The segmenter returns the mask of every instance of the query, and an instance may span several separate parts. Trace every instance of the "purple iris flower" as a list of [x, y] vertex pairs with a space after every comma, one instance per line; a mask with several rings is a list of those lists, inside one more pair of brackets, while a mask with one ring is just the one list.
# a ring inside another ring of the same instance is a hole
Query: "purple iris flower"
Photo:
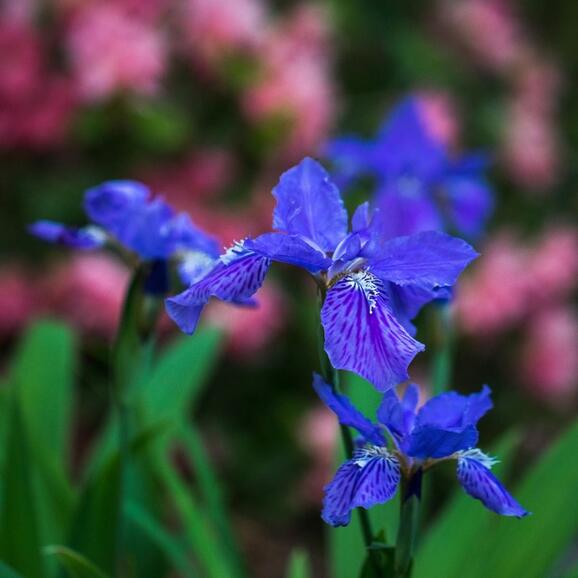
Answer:
[[327, 155], [335, 163], [339, 178], [344, 182], [348, 183], [364, 175], [374, 176], [377, 184], [375, 203], [380, 209], [383, 233], [391, 237], [410, 234], [426, 230], [454, 230], [467, 237], [475, 238], [482, 233], [493, 208], [493, 195], [484, 175], [489, 163], [485, 155], [478, 154], [468, 155], [458, 158], [451, 158], [443, 144], [430, 133], [425, 125], [415, 98], [409, 97], [402, 101], [394, 110], [373, 140], [366, 140], [353, 136], [335, 139], [327, 145]]
[[307, 158], [283, 174], [273, 193], [277, 202], [273, 217], [273, 232], [235, 244], [219, 260], [214, 268], [196, 281], [184, 292], [167, 300], [167, 312], [185, 333], [194, 333], [202, 310], [211, 297], [234, 303], [247, 303], [262, 284], [272, 260], [300, 266], [314, 277], [324, 297], [321, 319], [325, 334], [325, 349], [334, 368], [355, 371], [382, 392], [408, 378], [407, 368], [414, 356], [425, 347], [414, 339], [415, 328], [410, 323], [423, 305], [439, 297], [445, 297], [461, 272], [477, 254], [466, 242], [439, 232], [423, 232], [412, 236], [389, 239], [382, 233], [380, 220], [371, 216], [367, 203], [355, 210], [348, 233], [348, 216], [339, 191], [323, 167], [313, 159]]
[[[361, 437], [360, 443], [352, 458], [340, 466], [331, 482], [326, 486], [322, 518], [333, 527], [349, 524], [352, 510], [357, 507], [368, 508], [388, 501], [394, 496], [402, 477], [409, 480], [442, 461], [457, 460], [457, 479], [467, 494], [483, 503], [489, 510], [505, 516], [523, 517], [529, 514], [507, 491], [490, 470], [497, 461], [476, 448], [478, 440], [477, 422], [492, 406], [490, 390], [486, 385], [480, 393], [464, 396], [452, 391], [432, 398], [417, 411], [418, 387], [410, 384], [400, 400], [392, 390], [386, 393], [377, 411], [378, 423], [374, 423], [358, 411], [346, 396], [337, 393], [319, 375], [315, 375], [313, 385], [323, 402], [335, 413], [342, 424], [356, 429]], [[390, 448], [387, 443], [387, 436], [393, 441]]]
[[198, 275], [198, 270], [207, 270], [219, 255], [218, 243], [194, 225], [186, 213], [177, 213], [161, 198], [152, 196], [151, 191], [142, 183], [125, 180], [106, 182], [87, 191], [85, 195], [84, 209], [92, 224], [83, 228], [72, 227], [49, 221], [39, 221], [30, 226], [29, 231], [39, 238], [78, 249], [95, 249], [108, 244], [121, 246], [138, 256], [143, 261], [163, 263], [172, 258], [181, 260], [181, 275], [185, 282], [190, 282], [191, 276]]

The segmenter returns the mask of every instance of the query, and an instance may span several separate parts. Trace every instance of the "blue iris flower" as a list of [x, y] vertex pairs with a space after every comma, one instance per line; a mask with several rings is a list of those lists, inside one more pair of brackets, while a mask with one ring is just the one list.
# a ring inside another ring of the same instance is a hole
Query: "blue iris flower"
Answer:
[[[340, 466], [331, 482], [326, 486], [322, 518], [333, 527], [349, 524], [352, 510], [357, 507], [368, 508], [388, 501], [394, 496], [402, 477], [409, 480], [443, 460], [455, 460], [457, 464], [457, 479], [470, 497], [480, 500], [489, 510], [505, 516], [523, 517], [529, 514], [507, 491], [490, 470], [497, 461], [476, 448], [478, 440], [477, 422], [492, 406], [490, 390], [486, 385], [480, 393], [464, 396], [452, 391], [432, 398], [417, 411], [418, 387], [410, 384], [400, 400], [393, 391], [386, 392], [377, 411], [377, 424], [368, 419], [356, 409], [347, 397], [338, 393], [319, 376], [315, 374], [313, 385], [323, 402], [335, 413], [342, 424], [356, 429], [361, 437], [359, 446], [352, 458]], [[392, 447], [388, 447], [386, 435], [392, 440]]]
[[166, 262], [173, 258], [179, 260], [181, 276], [185, 283], [212, 266], [219, 253], [217, 242], [194, 225], [186, 213], [177, 213], [161, 198], [152, 196], [151, 192], [144, 184], [134, 181], [120, 180], [106, 182], [87, 191], [85, 195], [84, 209], [92, 224], [81, 228], [71, 227], [50, 221], [39, 221], [30, 226], [29, 231], [39, 238], [78, 249], [87, 250], [99, 248], [108, 245], [119, 246], [135, 255], [142, 261], [154, 263], [153, 274], [161, 277], [165, 276]]
[[393, 111], [373, 140], [365, 140], [354, 136], [335, 139], [327, 145], [327, 155], [334, 162], [341, 182], [348, 183], [364, 175], [374, 176], [377, 184], [375, 203], [380, 209], [383, 232], [391, 237], [412, 234], [426, 230], [454, 230], [468, 238], [475, 238], [482, 233], [493, 208], [493, 194], [484, 176], [489, 162], [484, 154], [472, 154], [456, 158], [450, 157], [445, 147], [429, 133], [422, 119], [416, 99], [411, 96], [402, 101]]
[[167, 300], [167, 312], [185, 333], [194, 333], [202, 310], [211, 297], [234, 303], [250, 303], [253, 295], [262, 284], [272, 260], [302, 267], [314, 277], [324, 296], [321, 319], [325, 335], [325, 348], [333, 367], [357, 372], [382, 392], [409, 378], [407, 369], [414, 356], [425, 347], [414, 339], [415, 329], [411, 322], [423, 305], [439, 297], [445, 297], [461, 272], [477, 254], [466, 242], [439, 232], [423, 232], [415, 235], [390, 239], [382, 232], [380, 220], [370, 214], [369, 205], [363, 204], [354, 212], [348, 233], [348, 216], [338, 189], [318, 162], [306, 157], [301, 163], [283, 174], [273, 193], [277, 202], [273, 217], [273, 232], [235, 244], [219, 260], [214, 268], [194, 282], [186, 291]]

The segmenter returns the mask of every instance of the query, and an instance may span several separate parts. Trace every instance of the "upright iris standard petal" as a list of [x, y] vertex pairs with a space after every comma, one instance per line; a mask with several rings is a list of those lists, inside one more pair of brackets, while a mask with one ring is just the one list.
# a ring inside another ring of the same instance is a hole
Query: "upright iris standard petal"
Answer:
[[108, 181], [90, 189], [86, 192], [84, 206], [86, 213], [91, 220], [116, 234], [134, 212], [144, 208], [150, 195], [150, 190], [143, 184], [135, 181], [125, 180], [117, 180], [115, 181]]
[[431, 427], [415, 427], [409, 436], [404, 439], [402, 446], [403, 451], [407, 455], [415, 458], [424, 459], [432, 458], [437, 459], [449, 456], [459, 451], [470, 449], [475, 446], [478, 440], [478, 433], [476, 428], [470, 425], [464, 428], [446, 429]]
[[415, 419], [415, 410], [418, 402], [419, 390], [415, 384], [409, 384], [401, 401], [393, 390], [385, 393], [377, 411], [377, 419], [399, 440], [410, 433], [413, 428]]
[[428, 231], [414, 235], [392, 239], [384, 244], [379, 255], [368, 255], [371, 272], [382, 280], [389, 281], [402, 286], [411, 285], [428, 289], [440, 286], [452, 286], [456, 281], [458, 276], [469, 263], [478, 256], [474, 249], [463, 240], [435, 231]]
[[509, 493], [501, 483], [484, 463], [475, 457], [470, 455], [469, 456], [467, 451], [464, 455], [458, 458], [457, 475], [459, 481], [465, 491], [472, 497], [481, 501], [487, 508], [496, 513], [501, 515], [521, 518], [529, 514]]
[[368, 380], [380, 391], [386, 391], [408, 378], [407, 368], [416, 354], [424, 349], [423, 345], [411, 337], [395, 318], [391, 310], [388, 297], [381, 281], [366, 270], [346, 275], [341, 279], [328, 291], [321, 313], [321, 319], [325, 334], [325, 349], [333, 366], [338, 369], [345, 369], [357, 373]]
[[185, 333], [190, 334], [195, 331], [202, 308], [212, 296], [224, 301], [241, 304], [246, 303], [261, 286], [270, 265], [270, 260], [245, 249], [241, 246], [231, 250], [219, 260], [215, 267], [205, 276], [180, 294], [166, 300], [166, 308], [169, 315]]
[[344, 526], [349, 523], [352, 510], [357, 507], [369, 508], [375, 505], [387, 502], [394, 496], [400, 481], [400, 469], [398, 460], [384, 448], [375, 448], [371, 447], [360, 451], [350, 460], [344, 463], [338, 470], [333, 480], [326, 486], [322, 517], [325, 522], [333, 526]]
[[386, 177], [416, 176], [425, 181], [429, 182], [437, 178], [444, 169], [447, 162], [446, 154], [443, 147], [439, 141], [435, 139], [427, 129], [420, 112], [418, 104], [415, 98], [409, 97], [400, 102], [393, 111], [378, 133], [373, 154], [375, 169]]
[[448, 392], [437, 396], [427, 401], [417, 414], [416, 425], [422, 427], [455, 428], [463, 428], [470, 425], [475, 425], [493, 406], [491, 399], [491, 391], [488, 386], [484, 386], [481, 392], [465, 396], [454, 392]]
[[104, 245], [106, 241], [106, 236], [104, 232], [96, 227], [91, 226], [80, 228], [68, 227], [62, 224], [51, 221], [43, 220], [35, 223], [29, 226], [28, 231], [35, 236], [46, 241], [63, 245], [77, 249], [83, 249], [88, 250], [98, 248]]
[[342, 186], [347, 186], [352, 179], [357, 179], [360, 174], [371, 172], [373, 168], [371, 161], [373, 142], [364, 140], [354, 136], [346, 136], [332, 140], [325, 146], [325, 154], [336, 166], [336, 174], [339, 181]]
[[290, 234], [299, 235], [312, 241], [323, 251], [332, 251], [347, 233], [347, 213], [338, 189], [331, 180], [327, 172], [319, 163], [310, 158], [306, 158], [282, 175], [278, 184], [272, 192], [277, 202], [273, 217], [273, 228]]
[[272, 260], [286, 263], [302, 267], [312, 273], [316, 273], [322, 270], [326, 270], [331, 266], [332, 262], [324, 253], [314, 247], [301, 237], [297, 235], [291, 235], [283, 233], [266, 233], [252, 240], [248, 238], [244, 244], [245, 247]]
[[368, 419], [358, 410], [353, 405], [347, 397], [338, 393], [328, 384], [323, 379], [320, 375], [314, 373], [313, 386], [320, 398], [325, 404], [329, 408], [335, 413], [341, 424], [355, 428], [364, 438], [368, 442], [380, 445], [385, 445], [385, 439], [379, 427], [374, 424]]
[[374, 230], [378, 228], [381, 239], [386, 240], [405, 235], [411, 235], [425, 231], [443, 229], [442, 217], [426, 184], [418, 178], [410, 176], [402, 176], [392, 182], [388, 181], [384, 187], [377, 193], [376, 204], [380, 211], [375, 213], [373, 226]]
[[443, 183], [444, 191], [447, 201], [447, 208], [450, 220], [455, 228], [470, 237], [478, 237], [484, 229], [485, 225], [491, 214], [494, 206], [493, 195], [490, 187], [484, 179], [480, 178], [450, 177]]

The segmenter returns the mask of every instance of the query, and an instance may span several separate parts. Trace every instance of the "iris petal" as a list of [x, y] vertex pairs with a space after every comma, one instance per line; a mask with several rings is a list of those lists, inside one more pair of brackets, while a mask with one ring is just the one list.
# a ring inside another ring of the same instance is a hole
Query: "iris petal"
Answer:
[[282, 175], [278, 184], [272, 192], [277, 202], [274, 212], [273, 228], [290, 234], [299, 235], [312, 241], [324, 251], [332, 251], [347, 233], [347, 213], [337, 187], [331, 180], [326, 170], [317, 162], [310, 158], [306, 158]]
[[246, 240], [244, 244], [245, 247], [273, 260], [290, 264], [302, 267], [313, 273], [328, 269], [332, 263], [331, 259], [327, 258], [324, 253], [314, 247], [300, 236], [281, 233], [266, 233], [252, 240], [250, 239]]
[[333, 366], [338, 369], [346, 369], [357, 373], [368, 380], [380, 391], [386, 391], [408, 378], [407, 367], [418, 352], [424, 349], [423, 345], [411, 337], [395, 318], [390, 307], [390, 302], [382, 283], [367, 271], [347, 275], [340, 280], [328, 291], [321, 313], [321, 319], [325, 334], [325, 349]]
[[337, 416], [341, 424], [354, 428], [363, 436], [366, 441], [379, 445], [383, 445], [385, 441], [380, 429], [362, 414], [351, 402], [347, 397], [336, 392], [329, 384], [325, 383], [322, 377], [318, 374], [314, 374], [313, 386], [321, 399]]
[[409, 236], [392, 239], [384, 244], [378, 258], [370, 258], [370, 271], [384, 281], [389, 281], [402, 286], [409, 285], [420, 287], [426, 289], [443, 286], [452, 286], [465, 267], [478, 255], [470, 245], [464, 241], [436, 231], [428, 231]]
[[379, 448], [374, 450], [361, 450], [353, 459], [346, 462], [338, 469], [334, 478], [326, 487], [322, 517], [325, 522], [333, 526], [344, 526], [349, 523], [352, 510], [357, 507], [369, 508], [375, 505], [387, 502], [395, 495], [400, 479], [399, 461], [385, 451]]
[[62, 224], [51, 221], [43, 220], [35, 223], [29, 226], [28, 230], [32, 235], [49, 242], [56, 243], [77, 249], [89, 250], [101, 247], [106, 241], [106, 234], [99, 228], [90, 226], [82, 228], [69, 227]]
[[475, 446], [478, 440], [478, 432], [474, 426], [468, 426], [462, 429], [444, 429], [432, 427], [416, 427], [404, 440], [402, 446], [404, 453], [412, 457], [423, 459], [432, 458], [437, 459], [449, 456], [459, 451], [469, 449]]
[[238, 246], [223, 257], [207, 275], [180, 294], [166, 300], [166, 308], [169, 315], [177, 324], [183, 332], [190, 334], [194, 332], [202, 309], [211, 296], [227, 302], [238, 303], [246, 303], [261, 286], [270, 265], [270, 260]]
[[460, 483], [467, 494], [476, 499], [481, 501], [488, 509], [501, 515], [521, 518], [529, 514], [509, 493], [502, 484], [493, 474], [490, 469], [474, 458], [463, 456], [458, 459], [457, 476]]

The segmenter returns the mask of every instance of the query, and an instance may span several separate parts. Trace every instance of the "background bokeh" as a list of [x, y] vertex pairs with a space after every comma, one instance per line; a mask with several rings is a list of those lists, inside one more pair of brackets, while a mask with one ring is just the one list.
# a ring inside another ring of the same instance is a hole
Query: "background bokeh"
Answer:
[[[224, 244], [269, 229], [272, 203], [270, 192], [280, 173], [306, 155], [324, 159], [324, 143], [333, 136], [349, 132], [371, 136], [393, 105], [409, 93], [416, 95], [431, 131], [453, 150], [482, 149], [490, 153], [497, 206], [487, 234], [475, 243], [482, 256], [464, 275], [454, 303], [455, 361], [451, 386], [465, 393], [491, 383], [497, 407], [482, 426], [487, 441], [515, 425], [524, 432], [519, 461], [535, 455], [576, 416], [578, 383], [578, 311], [576, 301], [578, 274], [578, 85], [577, 4], [571, 0], [446, 0], [403, 2], [374, 0], [310, 2], [249, 0], [4, 0], [0, 5], [0, 251], [0, 317], [1, 363], [6, 364], [21, 333], [34, 320], [46, 316], [66, 321], [77, 332], [84, 362], [78, 380], [75, 460], [81, 464], [107, 403], [97, 385], [106, 378], [108, 349], [117, 323], [129, 271], [110, 255], [71, 252], [41, 243], [27, 234], [26, 224], [41, 218], [82, 225], [83, 190], [109, 178], [140, 178]], [[258, 295], [262, 307], [254, 312], [213, 303], [203, 321], [224, 331], [227, 346], [193, 416], [223, 477], [241, 543], [256, 576], [278, 576], [293, 545], [305, 543], [322, 573], [323, 530], [318, 516], [322, 490], [332, 470], [336, 423], [310, 391], [310, 374], [317, 365], [315, 294], [297, 271], [279, 266]], [[412, 367], [412, 377], [427, 388], [430, 357], [426, 352]], [[418, 320], [421, 342], [435, 343], [428, 310]], [[161, 323], [162, 339], [168, 343], [178, 333], [166, 317]], [[357, 199], [371, 190], [369, 182], [350, 194]]]

